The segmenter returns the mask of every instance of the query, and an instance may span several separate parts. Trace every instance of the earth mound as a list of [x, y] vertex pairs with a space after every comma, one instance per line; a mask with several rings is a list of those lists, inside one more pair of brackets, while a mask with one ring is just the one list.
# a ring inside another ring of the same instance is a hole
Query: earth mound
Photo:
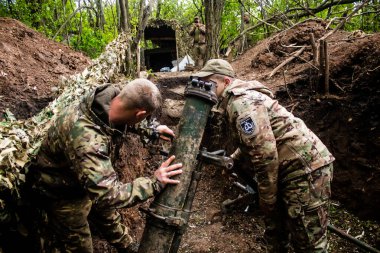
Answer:
[[68, 46], [58, 43], [47, 38], [43, 35], [29, 28], [20, 22], [16, 20], [8, 18], [0, 18], [0, 106], [0, 116], [4, 113], [7, 108], [15, 115], [17, 119], [24, 119], [33, 116], [48, 104], [53, 99], [57, 96], [55, 88], [61, 75], [70, 75], [81, 71], [90, 64], [90, 59], [83, 54], [70, 49]]

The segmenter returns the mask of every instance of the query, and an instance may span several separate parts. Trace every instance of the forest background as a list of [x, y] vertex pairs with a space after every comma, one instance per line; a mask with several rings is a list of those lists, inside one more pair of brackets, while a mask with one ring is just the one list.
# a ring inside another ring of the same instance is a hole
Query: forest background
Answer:
[[[291, 1], [281, 0], [222, 0], [218, 1], [208, 0], [67, 0], [0, 0], [0, 16], [15, 18], [51, 38], [57, 41], [62, 42], [77, 50], [82, 51], [92, 58], [99, 56], [107, 44], [114, 39], [122, 32], [130, 34], [135, 48], [141, 43], [144, 29], [148, 18], [157, 18], [169, 20], [176, 20], [184, 30], [189, 30], [195, 16], [199, 16], [209, 29], [208, 41], [209, 51], [208, 58], [217, 57], [221, 49], [225, 49], [243, 33], [249, 32], [252, 42], [256, 42], [269, 36], [273, 33], [288, 28], [301, 21], [308, 18], [318, 18], [330, 20], [332, 27], [348, 20], [342, 27], [348, 31], [361, 30], [367, 33], [379, 32], [379, 17], [380, 7], [379, 0], [364, 1], [350, 0], [295, 0]], [[245, 32], [242, 22], [243, 13], [249, 13], [251, 29]], [[155, 47], [149, 44], [144, 47]]]

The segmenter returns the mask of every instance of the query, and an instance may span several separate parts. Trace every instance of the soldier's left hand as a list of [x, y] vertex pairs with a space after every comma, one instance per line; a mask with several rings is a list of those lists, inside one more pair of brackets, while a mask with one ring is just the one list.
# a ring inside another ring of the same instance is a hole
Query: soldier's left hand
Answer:
[[165, 125], [159, 125], [156, 129], [160, 135], [160, 138], [166, 141], [171, 141], [171, 139], [175, 137], [174, 131], [170, 129], [170, 128]]
[[159, 181], [165, 186], [167, 184], [177, 184], [181, 181], [172, 179], [170, 178], [176, 175], [182, 174], [182, 169], [179, 169], [182, 167], [182, 163], [170, 164], [174, 161], [175, 157], [173, 154], [172, 156], [162, 163], [160, 167], [154, 173], [154, 175], [157, 179]]

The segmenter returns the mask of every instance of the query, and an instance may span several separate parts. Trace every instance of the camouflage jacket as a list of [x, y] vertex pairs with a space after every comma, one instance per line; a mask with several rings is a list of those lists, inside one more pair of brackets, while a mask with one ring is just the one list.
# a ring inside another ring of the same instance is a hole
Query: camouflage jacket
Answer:
[[74, 198], [81, 195], [87, 194], [97, 207], [119, 208], [133, 205], [137, 202], [146, 200], [161, 190], [160, 183], [153, 179], [142, 177], [136, 179], [131, 183], [122, 184], [118, 179], [117, 174], [113, 168], [111, 160], [112, 147], [115, 140], [122, 138], [123, 132], [112, 128], [103, 121], [108, 121], [108, 110], [110, 102], [120, 91], [110, 85], [102, 85], [89, 94], [79, 103], [72, 105], [57, 115], [44, 140], [36, 160], [34, 168], [31, 172], [34, 182], [33, 187], [46, 196], [52, 198]]
[[192, 37], [193, 36], [194, 41], [192, 42], [195, 44], [205, 44], [206, 42], [206, 29], [204, 24], [199, 24], [199, 27], [197, 27], [194, 23], [189, 33]]
[[225, 114], [230, 128], [240, 150], [240, 155], [250, 158], [252, 168], [257, 179], [261, 204], [272, 210], [276, 202], [277, 188], [279, 182], [284, 182], [312, 172], [317, 169], [334, 161], [334, 158], [326, 147], [314, 133], [308, 129], [304, 122], [289, 112], [282, 106], [278, 104], [278, 101], [273, 99], [273, 95], [269, 89], [257, 81], [252, 81], [248, 82], [236, 79], [233, 83], [226, 88], [222, 96], [221, 107], [225, 110]]

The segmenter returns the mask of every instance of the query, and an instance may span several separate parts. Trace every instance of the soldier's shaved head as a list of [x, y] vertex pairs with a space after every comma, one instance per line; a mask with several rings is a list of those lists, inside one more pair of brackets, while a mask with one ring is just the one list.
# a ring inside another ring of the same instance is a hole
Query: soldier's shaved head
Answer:
[[150, 113], [155, 111], [161, 107], [162, 99], [160, 92], [155, 84], [148, 80], [140, 78], [141, 79], [136, 79], [130, 82], [126, 85], [124, 87], [118, 96], [122, 102], [126, 109], [143, 109]]

